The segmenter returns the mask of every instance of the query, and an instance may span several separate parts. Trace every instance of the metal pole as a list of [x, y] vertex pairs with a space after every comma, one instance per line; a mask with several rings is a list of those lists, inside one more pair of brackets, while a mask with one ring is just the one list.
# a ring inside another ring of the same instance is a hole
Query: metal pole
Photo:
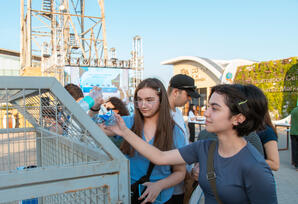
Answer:
[[[81, 33], [84, 33], [84, 20], [85, 6], [85, 0], [80, 0], [81, 10]], [[84, 51], [85, 49], [85, 44], [83, 38], [84, 40], [84, 35], [82, 35], [82, 44]]]
[[20, 3], [20, 29], [21, 33], [20, 38], [20, 67], [23, 68], [25, 63], [24, 64], [25, 58], [24, 46], [25, 47], [24, 41], [25, 37], [24, 18], [24, 0], [21, 0]]
[[31, 13], [31, 0], [28, 0], [27, 5], [27, 40], [26, 57], [26, 67], [31, 67], [32, 65], [32, 30]]
[[103, 42], [104, 58], [104, 59], [108, 60], [108, 51], [106, 39], [106, 32], [105, 27], [106, 29], [105, 22], [104, 6], [104, 0], [98, 0], [101, 10], [102, 18], [102, 26]]

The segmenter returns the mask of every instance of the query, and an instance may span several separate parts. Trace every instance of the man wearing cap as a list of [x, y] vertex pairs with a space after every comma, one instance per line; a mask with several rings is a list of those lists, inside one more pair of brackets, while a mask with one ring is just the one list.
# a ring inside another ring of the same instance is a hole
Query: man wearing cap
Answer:
[[167, 91], [170, 105], [171, 107], [172, 115], [175, 122], [184, 132], [184, 133], [188, 141], [188, 134], [184, 121], [183, 116], [181, 112], [177, 107], [181, 107], [185, 105], [192, 98], [198, 98], [200, 95], [197, 93], [195, 84], [194, 83], [194, 79], [191, 77], [183, 74], [179, 74], [172, 77], [169, 83], [169, 86]]
[[[181, 111], [176, 107], [181, 107], [185, 105], [192, 98], [198, 98], [200, 95], [197, 93], [195, 84], [193, 78], [189, 76], [182, 74], [177, 74], [171, 78], [167, 92], [170, 105], [171, 109], [172, 116], [177, 126], [178, 126], [183, 130], [185, 138], [187, 145], [189, 142], [189, 138], [187, 129]], [[173, 204], [178, 204], [183, 203], [184, 195], [184, 183], [182, 182], [175, 186], [173, 195], [172, 198], [166, 203]], [[187, 168], [190, 172], [191, 168], [192, 167], [188, 166], [187, 167]]]

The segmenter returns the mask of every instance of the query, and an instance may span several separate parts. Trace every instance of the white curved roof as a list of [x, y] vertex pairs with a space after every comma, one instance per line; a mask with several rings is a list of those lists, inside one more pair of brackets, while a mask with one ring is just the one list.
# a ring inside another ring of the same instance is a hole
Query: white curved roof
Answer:
[[183, 61], [193, 61], [203, 66], [213, 74], [216, 78], [222, 82], [226, 82], [225, 78], [223, 76], [229, 72], [231, 72], [234, 79], [234, 76], [236, 72], [238, 66], [246, 65], [251, 64], [256, 62], [254, 61], [242, 59], [224, 60], [213, 60], [206, 58], [194, 56], [181, 56], [168, 60], [164, 61], [160, 64], [165, 65], [170, 65]]
[[217, 64], [211, 60], [207, 58], [191, 56], [181, 56], [168, 60], [164, 61], [160, 64], [165, 65], [171, 65], [182, 61], [186, 61], [187, 60], [196, 62], [200, 64], [206, 68], [208, 70], [217, 78], [220, 80], [224, 69], [223, 67]]

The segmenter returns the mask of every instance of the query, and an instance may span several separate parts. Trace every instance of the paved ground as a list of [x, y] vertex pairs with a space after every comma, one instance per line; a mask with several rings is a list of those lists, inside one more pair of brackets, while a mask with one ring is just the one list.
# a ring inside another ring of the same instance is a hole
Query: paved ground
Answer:
[[[277, 192], [278, 200], [279, 204], [293, 204], [298, 203], [298, 173], [291, 164], [291, 159], [290, 142], [289, 144], [289, 150], [279, 151], [280, 159], [280, 167], [279, 171], [275, 172], [274, 173], [277, 185]], [[279, 136], [279, 148], [282, 148], [286, 146], [286, 133], [285, 129], [280, 129], [278, 130]]]

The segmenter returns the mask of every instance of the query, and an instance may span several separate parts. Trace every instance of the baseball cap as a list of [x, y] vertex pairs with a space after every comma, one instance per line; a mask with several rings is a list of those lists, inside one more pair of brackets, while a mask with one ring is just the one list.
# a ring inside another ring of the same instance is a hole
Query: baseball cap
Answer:
[[170, 81], [169, 84], [170, 87], [179, 89], [184, 90], [186, 91], [188, 95], [194, 98], [197, 98], [201, 96], [197, 93], [195, 83], [193, 78], [187, 75], [183, 74], [178, 74], [174, 76], [173, 76]]

